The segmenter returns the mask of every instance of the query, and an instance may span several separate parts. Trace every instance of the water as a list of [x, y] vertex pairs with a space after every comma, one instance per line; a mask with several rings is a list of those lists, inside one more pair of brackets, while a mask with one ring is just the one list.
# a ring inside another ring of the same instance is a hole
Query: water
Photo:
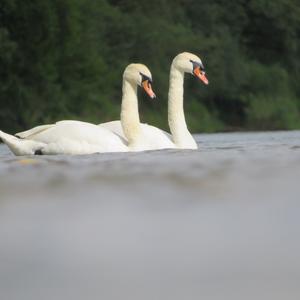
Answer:
[[18, 300], [89, 299], [171, 300], [184, 299], [265, 299], [300, 299], [300, 196], [300, 131], [286, 132], [217, 134], [196, 136], [199, 146], [199, 151], [158, 151], [141, 153], [92, 155], [88, 156], [58, 156], [14, 157], [4, 145], [0, 145], [0, 299]]

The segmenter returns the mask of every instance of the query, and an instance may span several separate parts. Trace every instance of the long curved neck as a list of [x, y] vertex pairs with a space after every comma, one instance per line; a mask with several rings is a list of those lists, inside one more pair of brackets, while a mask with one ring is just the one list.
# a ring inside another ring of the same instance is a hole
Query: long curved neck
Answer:
[[141, 129], [139, 116], [138, 105], [137, 90], [137, 86], [123, 79], [123, 86], [122, 90], [123, 94], [122, 96], [121, 115], [121, 122], [124, 134], [128, 141], [129, 146], [135, 142], [141, 133]]
[[177, 69], [173, 62], [172, 62], [170, 73], [169, 91], [168, 98], [168, 121], [173, 140], [174, 143], [179, 146], [184, 146], [185, 141], [188, 135], [188, 139], [192, 138], [187, 128], [185, 119], [183, 103], [184, 89], [184, 73]]

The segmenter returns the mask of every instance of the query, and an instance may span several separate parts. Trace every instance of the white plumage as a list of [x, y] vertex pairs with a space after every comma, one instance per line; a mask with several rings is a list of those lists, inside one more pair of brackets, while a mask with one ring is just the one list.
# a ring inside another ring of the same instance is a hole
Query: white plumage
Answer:
[[[193, 54], [185, 52], [175, 57], [172, 63], [170, 73], [170, 79], [168, 99], [168, 119], [171, 135], [164, 131], [156, 127], [145, 124], [139, 124], [140, 129], [145, 143], [149, 144], [149, 149], [164, 149], [169, 148], [192, 149], [197, 149], [197, 145], [194, 139], [188, 130], [185, 119], [183, 103], [184, 85], [184, 73], [189, 73], [197, 76], [202, 80], [204, 79], [199, 77], [202, 76], [206, 73], [199, 75], [195, 74], [194, 63], [203, 66], [200, 58]], [[127, 140], [126, 135], [123, 130], [124, 126], [123, 127], [122, 113], [121, 116], [121, 121], [115, 121], [99, 124], [100, 127], [108, 129], [124, 139]], [[207, 79], [205, 78], [204, 83], [208, 83]]]
[[[146, 81], [151, 79], [151, 74], [149, 70], [146, 66], [139, 64], [131, 64], [125, 70], [123, 76], [123, 89], [122, 102], [123, 128], [126, 133], [126, 139], [105, 128], [89, 123], [77, 121], [61, 121], [54, 124], [39, 126], [29, 130], [19, 133], [15, 136], [10, 135], [0, 131], [0, 137], [7, 145], [15, 155], [52, 154], [87, 154], [109, 152], [140, 151], [153, 149], [151, 142], [144, 138], [140, 127], [138, 111], [137, 86], [144, 84], [145, 88], [151, 97], [155, 97], [150, 84]], [[149, 78], [145, 80], [142, 78]]]

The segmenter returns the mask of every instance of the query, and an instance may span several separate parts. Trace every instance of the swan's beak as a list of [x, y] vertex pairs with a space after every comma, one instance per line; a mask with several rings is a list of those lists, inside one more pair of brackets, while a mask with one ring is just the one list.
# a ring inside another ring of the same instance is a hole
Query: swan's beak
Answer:
[[200, 67], [196, 67], [198, 68], [195, 68], [193, 74], [194, 72], [194, 75], [200, 79], [200, 80], [204, 82], [204, 84], [208, 85], [209, 83], [209, 82], [206, 76], [205, 77], [205, 72], [200, 70]]
[[156, 97], [156, 96], [152, 89], [151, 84], [148, 80], [144, 80], [142, 83], [142, 85], [146, 93], [148, 94], [151, 99], [155, 99]]

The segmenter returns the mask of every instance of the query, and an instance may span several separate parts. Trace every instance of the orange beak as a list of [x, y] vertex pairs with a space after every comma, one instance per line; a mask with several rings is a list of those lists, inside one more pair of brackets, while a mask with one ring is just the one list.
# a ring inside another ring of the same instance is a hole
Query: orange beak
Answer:
[[148, 80], [144, 80], [142, 83], [142, 85], [145, 91], [149, 96], [152, 99], [156, 98], [156, 96], [152, 89], [150, 82]]
[[198, 78], [204, 82], [204, 84], [208, 85], [209, 82], [205, 75], [205, 72], [200, 70], [200, 67], [198, 67], [194, 69], [194, 75], [198, 77]]

